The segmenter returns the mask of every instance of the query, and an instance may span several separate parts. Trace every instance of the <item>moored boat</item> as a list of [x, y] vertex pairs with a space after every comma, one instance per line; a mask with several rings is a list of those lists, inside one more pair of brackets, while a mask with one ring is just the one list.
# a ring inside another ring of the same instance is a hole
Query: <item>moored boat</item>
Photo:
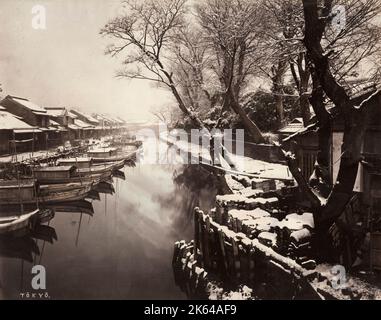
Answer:
[[80, 176], [85, 176], [95, 174], [107, 174], [105, 173], [111, 174], [115, 167], [115, 164], [113, 163], [109, 164], [104, 164], [94, 165], [88, 168], [81, 168], [77, 169], [77, 175]]
[[131, 158], [136, 152], [136, 150], [132, 151], [122, 152], [118, 152], [118, 148], [99, 148], [101, 149], [96, 149], [90, 150], [87, 152], [87, 156], [92, 158], [93, 163], [115, 162], [115, 161], [119, 162], [120, 161], [125, 161]]
[[36, 184], [36, 180], [32, 179], [22, 179], [18, 180], [0, 180], [0, 204], [20, 204], [26, 201], [34, 201], [38, 187]]
[[110, 175], [108, 172], [102, 173], [92, 173], [87, 175], [79, 174], [75, 166], [53, 166], [51, 167], [37, 167], [33, 168], [33, 173], [35, 178], [42, 184], [53, 184], [76, 183], [89, 183], [93, 182], [95, 184], [108, 179]]
[[53, 192], [61, 192], [84, 188], [82, 187], [85, 186], [92, 186], [94, 182], [77, 182], [73, 183], [55, 184], [52, 184], [40, 185], [39, 191], [39, 195], [46, 195]]
[[65, 191], [57, 191], [49, 192], [45, 194], [38, 197], [38, 202], [41, 203], [51, 203], [58, 202], [62, 203], [63, 202], [80, 200], [85, 198], [86, 196], [90, 191], [92, 187], [92, 184], [86, 184], [88, 185], [83, 185], [79, 188]]
[[73, 158], [66, 158], [58, 159], [56, 162], [57, 166], [74, 166], [77, 168], [90, 168], [93, 164], [92, 158], [86, 157], [75, 157]]
[[32, 219], [39, 211], [37, 208], [36, 210], [24, 214], [16, 215], [5, 217], [0, 217], [0, 234], [3, 234], [8, 233], [27, 228], [30, 224]]
[[73, 185], [69, 187], [65, 185], [52, 186], [52, 188], [46, 187], [41, 190], [39, 185], [36, 180], [26, 179], [28, 180], [20, 180], [0, 181], [0, 205], [17, 205], [15, 204], [23, 205], [43, 203], [70, 201], [79, 200], [85, 197], [87, 193], [91, 190], [93, 183], [81, 184], [76, 185], [74, 189]]

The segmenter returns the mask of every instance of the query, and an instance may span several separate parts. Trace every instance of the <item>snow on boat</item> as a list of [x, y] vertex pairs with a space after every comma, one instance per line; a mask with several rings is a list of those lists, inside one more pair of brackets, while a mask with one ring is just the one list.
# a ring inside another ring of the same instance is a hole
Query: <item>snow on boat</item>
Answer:
[[27, 228], [30, 224], [31, 223], [31, 219], [40, 211], [38, 210], [34, 210], [34, 211], [24, 214], [22, 214], [18, 216], [0, 217], [0, 234], [10, 233], [11, 232]]

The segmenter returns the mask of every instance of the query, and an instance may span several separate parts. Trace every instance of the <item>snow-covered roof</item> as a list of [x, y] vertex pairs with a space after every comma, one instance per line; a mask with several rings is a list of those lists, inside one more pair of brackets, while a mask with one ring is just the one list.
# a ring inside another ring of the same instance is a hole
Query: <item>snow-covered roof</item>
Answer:
[[71, 110], [71, 112], [77, 115], [79, 115], [86, 119], [88, 120], [86, 121], [92, 122], [97, 124], [100, 122], [97, 119], [92, 116], [81, 111], [75, 110]]
[[74, 119], [77, 119], [78, 118], [77, 115], [76, 115], [70, 111], [68, 112], [68, 116]]
[[63, 117], [67, 111], [66, 110], [64, 107], [46, 107], [47, 114], [50, 116], [55, 117]]
[[98, 115], [101, 119], [107, 121], [105, 122], [113, 123], [116, 121], [109, 116], [104, 114], [99, 114], [101, 115]]
[[354, 99], [358, 97], [366, 94], [373, 91], [377, 90], [377, 83], [371, 80], [367, 79], [356, 79], [352, 81], [347, 81], [349, 82], [344, 85], [344, 88], [349, 95], [350, 95], [351, 99]]
[[56, 131], [60, 131], [62, 132], [67, 131], [62, 125], [51, 119], [50, 118], [49, 123], [50, 123], [49, 128], [54, 130]]
[[68, 124], [68, 128], [74, 130], [76, 130], [81, 129], [81, 128], [74, 124]]
[[74, 124], [81, 128], [89, 128], [93, 127], [92, 125], [81, 120], [77, 119], [75, 119], [74, 122]]
[[28, 124], [14, 116], [10, 113], [6, 111], [1, 110], [0, 113], [0, 130], [24, 129], [33, 129], [34, 127]]
[[290, 134], [295, 133], [304, 128], [303, 122], [300, 122], [295, 119], [293, 121], [284, 127], [278, 130], [278, 133], [287, 134], [287, 133]]
[[115, 118], [118, 119], [121, 124], [125, 124], [127, 122], [125, 120], [118, 116]]
[[60, 126], [60, 124], [55, 121], [51, 119], [49, 119], [49, 121], [50, 125], [55, 126]]
[[35, 113], [41, 113], [46, 114], [46, 109], [32, 102], [27, 99], [18, 97], [9, 96], [10, 99], [22, 105], [30, 110]]

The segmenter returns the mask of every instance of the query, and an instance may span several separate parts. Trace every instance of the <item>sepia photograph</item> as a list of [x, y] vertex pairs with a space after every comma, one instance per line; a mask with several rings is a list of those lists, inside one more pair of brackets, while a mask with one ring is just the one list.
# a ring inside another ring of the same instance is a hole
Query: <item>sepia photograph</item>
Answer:
[[143, 316], [174, 318], [189, 316], [221, 315], [233, 319], [240, 312], [238, 301], [267, 300], [381, 300], [381, 0], [0, 0], [0, 300], [36, 301], [69, 300], [138, 300], [144, 302], [137, 311]]

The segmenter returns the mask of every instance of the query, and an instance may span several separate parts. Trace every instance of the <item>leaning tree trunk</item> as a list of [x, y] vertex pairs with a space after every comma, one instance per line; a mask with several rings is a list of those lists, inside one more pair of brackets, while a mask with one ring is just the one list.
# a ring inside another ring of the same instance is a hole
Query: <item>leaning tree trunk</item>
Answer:
[[229, 106], [240, 118], [245, 128], [249, 133], [255, 143], [264, 143], [265, 140], [262, 133], [256, 124], [249, 117], [240, 105], [238, 101], [238, 97], [234, 95], [233, 87], [234, 69], [234, 65], [235, 56], [229, 60], [230, 66], [229, 67], [225, 66], [223, 71], [230, 76], [223, 78], [227, 81], [225, 83], [226, 91], [224, 95], [224, 98], [222, 110], [226, 110]]
[[245, 128], [249, 133], [255, 143], [263, 143], [266, 141], [265, 140], [262, 133], [258, 127], [249, 117], [243, 109], [236, 100], [233, 97], [232, 101], [231, 106], [235, 113], [238, 114], [243, 123]]
[[357, 175], [358, 167], [361, 156], [362, 143], [365, 131], [366, 123], [367, 110], [364, 105], [363, 108], [354, 108], [353, 103], [344, 89], [336, 80], [330, 70], [328, 57], [324, 52], [321, 42], [325, 28], [326, 19], [322, 18], [329, 16], [332, 4], [330, 0], [324, 1], [324, 6], [320, 8], [317, 0], [303, 0], [303, 5], [305, 21], [305, 30], [304, 43], [313, 69], [321, 86], [325, 93], [335, 105], [338, 109], [344, 121], [344, 133], [341, 158], [338, 177], [325, 205], [322, 209], [318, 218], [320, 223], [329, 225], [337, 217], [342, 213], [347, 203], [353, 195], [353, 190]]

